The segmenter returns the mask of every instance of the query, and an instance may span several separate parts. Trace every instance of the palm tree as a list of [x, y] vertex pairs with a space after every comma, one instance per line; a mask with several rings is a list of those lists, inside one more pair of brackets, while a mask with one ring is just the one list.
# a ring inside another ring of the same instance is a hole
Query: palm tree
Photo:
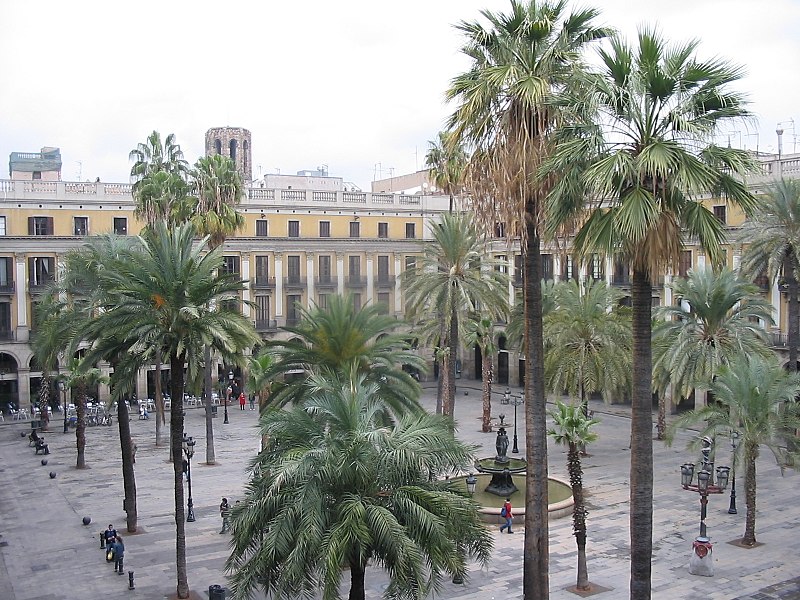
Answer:
[[139, 143], [136, 148], [130, 151], [129, 160], [133, 162], [130, 175], [133, 182], [133, 193], [135, 197], [145, 181], [149, 176], [159, 172], [164, 172], [184, 178], [188, 170], [188, 164], [185, 160], [179, 144], [176, 143], [174, 134], [168, 134], [162, 143], [161, 134], [154, 130], [147, 138], [144, 143]]
[[369, 305], [357, 310], [350, 296], [332, 295], [325, 308], [315, 307], [311, 309], [299, 308], [301, 319], [297, 326], [283, 328], [293, 337], [286, 341], [268, 341], [264, 350], [272, 356], [273, 364], [261, 375], [265, 380], [282, 381], [269, 396], [269, 406], [281, 407], [291, 402], [299, 402], [307, 391], [302, 378], [296, 376], [303, 371], [307, 376], [322, 369], [339, 372], [356, 362], [360, 373], [378, 386], [378, 394], [394, 414], [422, 410], [416, 399], [419, 395], [419, 383], [401, 368], [404, 364], [422, 370], [425, 362], [412, 349], [408, 337], [394, 332], [400, 323], [389, 315], [384, 314], [379, 305]]
[[783, 445], [788, 437], [794, 437], [795, 432], [800, 426], [800, 404], [795, 401], [800, 391], [800, 374], [785, 371], [774, 356], [767, 357], [738, 354], [720, 368], [716, 380], [710, 385], [716, 402], [685, 414], [675, 422], [676, 427], [700, 423], [703, 427], [700, 437], [733, 432], [739, 435], [740, 444], [737, 448], [737, 455], [743, 455], [746, 481], [745, 489], [746, 515], [745, 531], [740, 544], [752, 547], [756, 542], [755, 531], [756, 509], [756, 461], [761, 446], [767, 446], [773, 453], [781, 468], [796, 464], [796, 457], [788, 456]]
[[136, 217], [143, 220], [148, 228], [158, 221], [165, 221], [171, 225], [176, 224], [188, 193], [188, 185], [183, 176], [179, 174], [165, 171], [158, 171], [151, 174], [139, 181], [139, 185], [134, 192], [134, 198], [136, 205], [134, 212]]
[[411, 268], [403, 273], [403, 284], [406, 295], [408, 309], [412, 317], [419, 315], [431, 318], [441, 315], [447, 348], [447, 383], [445, 392], [444, 413], [452, 417], [454, 412], [456, 359], [459, 348], [461, 322], [468, 314], [482, 308], [492, 318], [508, 313], [508, 275], [497, 268], [501, 265], [491, 257], [488, 244], [480, 235], [471, 215], [464, 213], [449, 213], [442, 216], [441, 221], [430, 225], [432, 243], [425, 246], [423, 257]]
[[748, 114], [743, 96], [729, 88], [741, 75], [741, 70], [718, 58], [704, 62], [694, 58], [697, 41], [670, 47], [657, 33], [646, 29], [639, 32], [638, 46], [633, 48], [619, 38], [613, 39], [608, 50], [601, 51], [602, 71], [590, 78], [600, 122], [609, 131], [605, 138], [600, 125], [591, 125], [571, 141], [559, 145], [556, 165], [590, 162], [582, 180], [589, 198], [598, 199], [574, 241], [577, 254], [583, 258], [596, 251], [606, 256], [622, 255], [632, 269], [631, 301], [632, 305], [633, 357], [631, 484], [631, 599], [650, 599], [651, 581], [653, 492], [651, 307], [654, 276], [679, 263], [682, 239], [696, 239], [714, 265], [721, 264], [724, 226], [702, 203], [702, 195], [710, 193], [748, 210], [754, 201], [740, 177], [754, 165], [748, 152], [712, 145], [711, 140], [720, 127], [729, 127]]
[[[259, 409], [259, 416], [263, 415], [268, 406], [273, 385], [273, 380], [270, 375], [270, 371], [274, 364], [273, 357], [268, 351], [262, 350], [254, 356], [251, 356], [248, 362], [248, 380], [247, 384], [248, 388], [258, 393]], [[268, 443], [268, 439], [262, 436], [262, 440], [261, 449], [265, 448]]]
[[593, 418], [587, 418], [581, 405], [568, 405], [557, 400], [555, 410], [549, 412], [555, 426], [547, 431], [557, 444], [564, 445], [568, 447], [567, 464], [574, 502], [573, 509], [573, 529], [578, 549], [577, 580], [576, 588], [580, 591], [586, 591], [590, 589], [586, 557], [586, 517], [588, 513], [584, 503], [581, 460], [579, 449], [597, 439], [597, 434], [591, 431], [591, 427], [599, 421]]
[[[244, 193], [241, 178], [232, 159], [221, 155], [201, 157], [196, 163], [191, 173], [192, 186], [194, 195], [189, 205], [189, 218], [201, 234], [208, 236], [208, 248], [212, 249], [223, 246], [227, 236], [236, 232], [244, 226], [246, 218], [237, 210]], [[206, 464], [216, 464], [211, 399], [213, 387], [212, 380], [212, 356], [210, 347], [206, 346], [204, 350], [205, 372], [204, 370], [205, 386], [206, 447]]]
[[682, 301], [677, 305], [660, 307], [656, 312], [657, 321], [653, 333], [653, 361], [654, 383], [659, 392], [658, 439], [664, 439], [666, 428], [665, 390], [669, 385], [677, 396], [688, 397], [693, 389], [700, 390], [707, 389], [716, 376], [720, 367], [737, 354], [767, 355], [771, 352], [765, 343], [765, 332], [758, 321], [771, 322], [771, 307], [758, 292], [757, 287], [744, 281], [727, 268], [717, 272], [707, 268], [690, 271], [687, 279], [677, 279], [673, 286], [673, 294]]
[[[85, 360], [91, 361], [102, 356], [110, 347], [127, 349], [126, 357], [115, 369], [127, 374], [140, 367], [153, 347], [169, 360], [171, 388], [173, 399], [170, 424], [172, 457], [180, 456], [184, 421], [182, 401], [186, 368], [191, 378], [202, 363], [200, 349], [207, 343], [220, 352], [230, 362], [241, 362], [241, 352], [259, 339], [250, 322], [227, 301], [237, 297], [243, 286], [241, 281], [218, 272], [222, 263], [222, 248], [205, 252], [205, 238], [199, 246], [194, 246], [195, 228], [189, 224], [168, 230], [164, 223], [159, 223], [140, 239], [140, 249], [128, 253], [100, 273], [99, 284], [111, 300], [88, 325], [87, 338], [97, 341], [87, 354]], [[177, 597], [186, 599], [189, 593], [186, 569], [182, 464], [180, 460], [173, 460], [175, 498]], [[216, 303], [216, 310], [208, 309]]]
[[444, 574], [466, 575], [466, 558], [470, 555], [485, 565], [492, 547], [491, 535], [480, 520], [475, 502], [442, 482], [431, 481], [428, 473], [438, 474], [471, 464], [471, 448], [456, 439], [446, 418], [424, 412], [402, 415], [396, 425], [384, 425], [382, 415], [387, 408], [379, 397], [377, 385], [357, 373], [357, 369], [338, 375], [329, 371], [311, 377], [305, 403], [288, 410], [268, 412], [261, 424], [271, 443], [253, 465], [243, 502], [233, 513], [232, 553], [226, 564], [234, 598], [248, 598], [260, 586], [271, 599], [308, 597], [319, 587], [324, 599], [339, 598], [338, 590], [344, 567], [350, 569], [350, 600], [365, 599], [364, 578], [368, 564], [383, 566], [391, 578], [386, 597], [425, 599]]
[[465, 36], [466, 42], [462, 50], [471, 60], [470, 69], [452, 79], [447, 96], [458, 104], [448, 123], [454, 140], [474, 149], [468, 170], [467, 187], [477, 212], [493, 225], [496, 220], [506, 222], [508, 234], [520, 236], [523, 254], [526, 355], [525, 379], [526, 393], [526, 457], [529, 467], [526, 473], [526, 504], [523, 588], [525, 600], [549, 598], [549, 583], [546, 406], [543, 372], [544, 354], [543, 350], [540, 248], [546, 225], [545, 200], [554, 180], [535, 176], [553, 149], [551, 134], [563, 115], [554, 99], [564, 88], [581, 79], [581, 51], [588, 44], [607, 35], [608, 30], [592, 25], [598, 11], [586, 8], [568, 15], [566, 0], [512, 1], [508, 14], [483, 11], [488, 27], [478, 22], [462, 22], [457, 27]]
[[63, 378], [64, 384], [72, 390], [76, 411], [76, 440], [77, 452], [76, 469], [82, 469], [86, 468], [85, 458], [86, 432], [86, 416], [87, 390], [93, 388], [102, 383], [108, 383], [109, 379], [103, 375], [99, 369], [85, 366], [79, 358], [73, 358], [67, 366], [67, 372]]
[[437, 141], [428, 141], [429, 148], [425, 158], [425, 164], [429, 171], [429, 176], [434, 186], [449, 196], [449, 212], [453, 213], [454, 201], [454, 196], [461, 194], [463, 190], [465, 169], [468, 157], [461, 144], [457, 141], [448, 139], [451, 135], [447, 132], [439, 132]]
[[800, 343], [800, 305], [798, 279], [800, 275], [800, 181], [782, 179], [769, 187], [763, 195], [759, 195], [759, 200], [752, 213], [742, 226], [740, 241], [746, 244], [740, 268], [744, 274], [753, 277], [765, 274], [772, 282], [781, 276], [786, 283], [788, 306], [788, 327], [787, 344], [789, 352], [788, 368], [793, 371], [797, 371], [798, 347]]
[[469, 346], [477, 345], [481, 351], [482, 405], [482, 433], [491, 432], [491, 400], [492, 386], [494, 374], [492, 358], [497, 349], [494, 343], [494, 322], [492, 318], [481, 315], [472, 315], [467, 323], [467, 332], [466, 341]]
[[545, 359], [545, 378], [548, 389], [556, 394], [566, 391], [579, 399], [585, 415], [588, 415], [588, 395], [594, 392], [601, 392], [606, 400], [626, 394], [630, 388], [630, 362], [631, 330], [629, 313], [618, 305], [623, 294], [603, 282], [589, 280], [582, 291], [576, 280], [556, 284], [553, 290], [556, 307], [544, 318], [544, 333], [548, 343]]

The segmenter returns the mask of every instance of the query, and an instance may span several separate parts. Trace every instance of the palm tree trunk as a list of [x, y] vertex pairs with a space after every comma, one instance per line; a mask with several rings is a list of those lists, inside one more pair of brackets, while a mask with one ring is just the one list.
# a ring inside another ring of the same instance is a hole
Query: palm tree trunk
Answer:
[[788, 361], [788, 370], [791, 372], [797, 372], [798, 343], [800, 345], [800, 300], [798, 300], [798, 287], [797, 272], [798, 266], [795, 261], [791, 259], [787, 274], [788, 320], [787, 343], [789, 352]]
[[633, 347], [633, 386], [631, 414], [630, 522], [631, 552], [630, 600], [649, 600], [651, 596], [652, 525], [653, 513], [653, 455], [652, 432], [652, 360], [651, 337], [651, 306], [652, 286], [648, 275], [640, 269], [634, 269], [631, 288]]
[[547, 480], [548, 476], [546, 418], [546, 398], [544, 384], [544, 356], [543, 345], [540, 241], [533, 218], [535, 214], [533, 199], [529, 199], [526, 206], [526, 219], [527, 235], [524, 253], [524, 309], [526, 345], [525, 392], [527, 401], [525, 405], [526, 456], [529, 467], [526, 471], [526, 501], [523, 576], [523, 596], [525, 600], [547, 600], [549, 596], [549, 580], [548, 497]]
[[184, 423], [182, 401], [184, 386], [184, 356], [174, 354], [170, 357], [171, 379], [171, 391], [172, 395], [170, 428], [171, 440], [171, 452], [173, 459], [175, 510], [176, 536], [176, 554], [177, 598], [184, 599], [189, 597], [189, 590], [187, 574], [186, 557], [185, 522], [183, 476], [182, 460], [180, 460], [182, 453], [182, 442]]
[[44, 432], [48, 429], [49, 421], [49, 412], [48, 412], [50, 392], [50, 377], [49, 372], [43, 370], [39, 391], [39, 404], [41, 428]]
[[351, 563], [350, 567], [351, 575], [351, 586], [348, 598], [350, 600], [365, 600], [365, 568], [355, 564]]
[[576, 589], [584, 591], [590, 589], [586, 556], [586, 512], [583, 495], [582, 484], [582, 469], [578, 444], [570, 442], [568, 453], [568, 469], [574, 502], [573, 509], [573, 529], [578, 549], [577, 576]]
[[123, 503], [123, 508], [126, 513], [127, 532], [132, 533], [137, 532], [138, 522], [137, 495], [136, 491], [135, 474], [133, 463], [133, 447], [130, 430], [130, 423], [128, 407], [124, 400], [120, 398], [117, 402], [117, 416], [121, 447], [123, 482], [125, 497]]
[[161, 446], [162, 429], [162, 425], [165, 424], [165, 413], [163, 395], [161, 383], [162, 359], [160, 351], [157, 351], [155, 361], [155, 388], [154, 392], [155, 396], [156, 414], [156, 447]]
[[483, 403], [482, 410], [482, 433], [491, 432], [491, 392], [493, 375], [492, 362], [492, 357], [488, 356], [488, 348], [484, 347], [482, 354]]
[[448, 375], [448, 383], [446, 401], [448, 409], [445, 413], [454, 419], [454, 411], [456, 391], [456, 368], [458, 348], [458, 312], [455, 303], [454, 297], [452, 301], [451, 315], [449, 327], [448, 341], [449, 349], [447, 369]]
[[664, 440], [666, 435], [666, 389], [659, 394], [658, 405], [657, 430], [657, 440]]
[[77, 452], [76, 469], [86, 469], [85, 459], [86, 431], [85, 415], [86, 411], [86, 388], [85, 384], [79, 382], [77, 385], [76, 412], [76, 442]]
[[758, 450], [758, 446], [750, 442], [746, 442], [744, 455], [745, 461], [745, 490], [746, 512], [745, 532], [742, 541], [742, 545], [751, 546], [756, 543], [755, 531], [756, 511], [756, 461]]
[[205, 344], [204, 351], [204, 359], [205, 363], [204, 374], [204, 396], [206, 435], [206, 464], [211, 465], [216, 464], [212, 413], [212, 377], [211, 354], [211, 347]]

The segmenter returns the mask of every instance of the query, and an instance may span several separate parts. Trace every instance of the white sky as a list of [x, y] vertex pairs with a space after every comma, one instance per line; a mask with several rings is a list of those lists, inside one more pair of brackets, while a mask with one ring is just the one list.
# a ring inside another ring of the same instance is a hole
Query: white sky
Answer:
[[[422, 169], [428, 140], [434, 140], [450, 111], [442, 98], [451, 78], [469, 66], [459, 51], [462, 40], [452, 26], [456, 21], [478, 19], [480, 9], [507, 12], [509, 0], [274, 0], [182, 1], [0, 0], [0, 155], [4, 163], [11, 151], [37, 151], [45, 144], [62, 148], [62, 178], [128, 182], [128, 152], [155, 128], [164, 135], [173, 131], [191, 163], [203, 153], [204, 132], [212, 126], [246, 126], [252, 133], [254, 175], [279, 172], [289, 174], [327, 164], [331, 173], [368, 190], [370, 180]], [[740, 88], [748, 93], [759, 123], [730, 136], [733, 146], [777, 152], [776, 123], [784, 121], [783, 152], [796, 149], [792, 120], [800, 116], [791, 98], [800, 96], [800, 0], [597, 0], [571, 6], [597, 5], [602, 11], [600, 23], [613, 26], [632, 39], [639, 24], [657, 25], [669, 40], [701, 39], [700, 55], [704, 57], [719, 55], [745, 66], [748, 74]], [[8, 177], [7, 162], [0, 177]]]

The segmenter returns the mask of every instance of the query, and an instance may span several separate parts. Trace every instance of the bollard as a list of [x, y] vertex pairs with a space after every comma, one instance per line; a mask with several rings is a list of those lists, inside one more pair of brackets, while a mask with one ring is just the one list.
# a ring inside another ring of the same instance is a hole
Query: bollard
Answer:
[[128, 571], [129, 583], [129, 590], [133, 590], [135, 589], [134, 582], [134, 571]]
[[105, 537], [104, 532], [101, 532], [100, 535], [100, 549], [105, 549]]

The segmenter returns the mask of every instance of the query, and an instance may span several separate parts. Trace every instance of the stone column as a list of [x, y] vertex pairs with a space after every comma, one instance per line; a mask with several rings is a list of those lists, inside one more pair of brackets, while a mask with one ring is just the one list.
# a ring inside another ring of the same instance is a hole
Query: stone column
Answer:
[[340, 296], [344, 294], [344, 254], [337, 251], [336, 256], [337, 285], [337, 292]]
[[404, 313], [404, 307], [402, 303], [401, 288], [401, 256], [395, 253], [394, 258], [394, 271], [395, 277], [394, 302], [395, 313]]
[[315, 304], [314, 266], [315, 254], [307, 251], [306, 256], [307, 295], [307, 306], [310, 310]]
[[[29, 339], [29, 328], [27, 311], [28, 307], [27, 294], [28, 280], [26, 274], [26, 259], [24, 255], [15, 255], [16, 264], [15, 285], [15, 296], [17, 312], [17, 323], [16, 340], [19, 342], [27, 342]], [[26, 381], [26, 388], [28, 386]]]
[[372, 304], [374, 300], [374, 282], [373, 263], [374, 261], [372, 253], [366, 253], [366, 278], [367, 284], [366, 303]]
[[276, 285], [275, 290], [275, 316], [278, 321], [283, 315], [283, 292], [282, 269], [282, 255], [276, 253], [274, 258], [275, 282]]
[[245, 288], [242, 293], [243, 300], [242, 307], [242, 312], [245, 317], [249, 319], [251, 315], [251, 306], [247, 303], [251, 300], [250, 281], [250, 262], [248, 254], [241, 257], [241, 278], [247, 282]]

